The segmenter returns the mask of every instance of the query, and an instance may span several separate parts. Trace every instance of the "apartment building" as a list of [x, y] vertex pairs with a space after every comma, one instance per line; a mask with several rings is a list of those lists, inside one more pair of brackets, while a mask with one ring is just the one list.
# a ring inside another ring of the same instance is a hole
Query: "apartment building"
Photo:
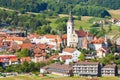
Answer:
[[101, 67], [99, 63], [97, 62], [78, 62], [74, 64], [73, 67], [73, 72], [74, 76], [101, 76]]
[[103, 76], [116, 76], [118, 74], [117, 65], [115, 64], [108, 64], [110, 65], [105, 65], [102, 69], [101, 71], [102, 75]]

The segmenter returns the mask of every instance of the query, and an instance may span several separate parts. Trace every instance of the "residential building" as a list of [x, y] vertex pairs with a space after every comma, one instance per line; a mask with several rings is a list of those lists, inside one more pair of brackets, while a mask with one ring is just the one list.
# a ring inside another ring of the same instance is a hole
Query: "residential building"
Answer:
[[73, 72], [74, 76], [101, 76], [101, 72], [100, 74], [101, 70], [101, 67], [99, 63], [98, 62], [94, 62], [80, 61], [82, 62], [78, 62], [73, 65]]
[[98, 48], [100, 49], [96, 51], [96, 57], [98, 58], [102, 58], [107, 56], [105, 55], [108, 55], [110, 51], [109, 49], [105, 47], [100, 47], [102, 48]]
[[13, 64], [18, 64], [18, 58], [14, 55], [0, 55], [0, 60], [1, 66], [5, 67], [10, 65]]
[[116, 64], [107, 64], [109, 65], [105, 65], [102, 69], [102, 73], [101, 71], [102, 75], [103, 76], [117, 76], [118, 75], [118, 71], [117, 66]]
[[98, 50], [103, 47], [107, 47], [107, 44], [104, 38], [100, 38], [94, 37], [94, 41], [93, 39], [89, 45], [90, 48], [97, 51]]
[[20, 60], [20, 61], [22, 64], [25, 60], [27, 62], [31, 62], [31, 58], [29, 57], [22, 57]]
[[79, 60], [78, 57], [80, 56], [81, 52], [74, 48], [67, 48], [63, 49], [62, 53], [59, 53], [59, 56], [66, 56], [64, 55], [68, 56], [68, 55], [72, 56], [71, 60], [74, 62], [78, 61]]

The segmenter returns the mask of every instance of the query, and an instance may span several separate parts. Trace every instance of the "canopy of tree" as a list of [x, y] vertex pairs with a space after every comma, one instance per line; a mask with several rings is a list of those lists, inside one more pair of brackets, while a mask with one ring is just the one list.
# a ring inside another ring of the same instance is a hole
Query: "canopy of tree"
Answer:
[[[116, 9], [120, 8], [120, 4], [119, 6], [120, 1], [118, 0], [74, 0], [76, 1], [72, 0], [0, 0], [1, 7], [4, 7], [12, 9], [17, 10], [23, 13], [24, 12], [38, 12], [36, 13], [48, 10], [49, 11], [54, 11], [56, 13], [64, 13], [68, 14], [69, 9], [70, 11], [71, 5], [74, 11], [73, 12], [73, 14], [78, 15], [93, 16], [101, 17], [110, 16], [106, 9], [102, 7], [113, 8], [111, 9]], [[114, 2], [116, 4], [111, 4]]]

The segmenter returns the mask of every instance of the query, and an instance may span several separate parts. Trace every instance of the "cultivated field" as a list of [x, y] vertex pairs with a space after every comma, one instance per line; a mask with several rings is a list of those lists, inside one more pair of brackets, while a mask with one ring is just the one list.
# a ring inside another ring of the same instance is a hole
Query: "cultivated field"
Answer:
[[108, 11], [111, 15], [112, 17], [116, 18], [120, 18], [120, 10], [108, 10]]

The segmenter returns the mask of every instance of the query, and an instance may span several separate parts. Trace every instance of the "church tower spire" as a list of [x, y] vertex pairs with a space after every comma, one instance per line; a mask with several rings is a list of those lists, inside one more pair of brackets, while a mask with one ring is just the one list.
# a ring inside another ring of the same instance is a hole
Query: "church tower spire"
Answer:
[[74, 23], [71, 11], [71, 9], [69, 13], [69, 18], [67, 24], [67, 46], [71, 46], [70, 45], [72, 39], [72, 36], [71, 35], [73, 34], [74, 30]]
[[71, 10], [70, 9], [69, 16], [69, 20], [67, 21], [72, 22], [73, 22], [73, 18]]

